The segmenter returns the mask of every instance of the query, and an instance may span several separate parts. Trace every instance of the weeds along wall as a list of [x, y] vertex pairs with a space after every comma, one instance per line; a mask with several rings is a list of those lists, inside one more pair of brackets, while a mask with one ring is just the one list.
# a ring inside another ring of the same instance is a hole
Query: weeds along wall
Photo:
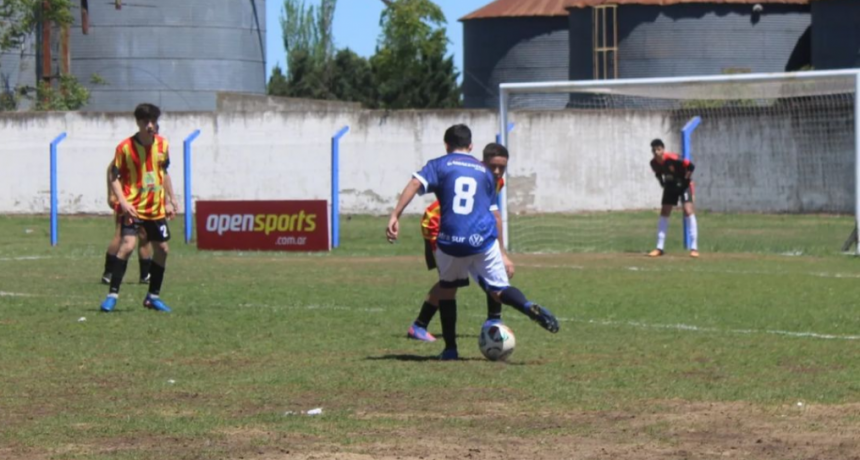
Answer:
[[[194, 200], [259, 200], [326, 199], [330, 198], [331, 136], [344, 126], [350, 126], [349, 134], [341, 140], [341, 213], [389, 213], [406, 182], [425, 162], [444, 153], [443, 133], [450, 124], [464, 123], [472, 127], [476, 157], [486, 143], [494, 141], [498, 128], [497, 113], [482, 110], [385, 112], [345, 108], [341, 110], [166, 113], [160, 121], [161, 133], [170, 140], [171, 163], [170, 172], [179, 201], [183, 203], [183, 139], [198, 128], [202, 134], [193, 142], [192, 177]], [[510, 135], [509, 204], [511, 213], [568, 212], [657, 208], [661, 192], [649, 168], [651, 138], [662, 138], [670, 151], [680, 151], [680, 127], [685, 120], [676, 113], [638, 110], [566, 110], [547, 112], [513, 111], [514, 128]], [[847, 126], [815, 131], [831, 137], [827, 142], [807, 137], [801, 142], [768, 142], [767, 139], [791, 139], [797, 124], [777, 116], [756, 113], [743, 119], [704, 121], [693, 140], [700, 208], [727, 211], [784, 212], [817, 212], [816, 203], [827, 202], [827, 211], [853, 212], [853, 131]], [[69, 135], [59, 146], [59, 213], [107, 213], [105, 173], [117, 143], [137, 131], [131, 113], [13, 113], [0, 115], [0, 213], [48, 213], [50, 204], [49, 175], [49, 142], [64, 131]], [[419, 214], [431, 198], [425, 196], [407, 210]], [[810, 197], [798, 196], [797, 189], [812, 190]]]

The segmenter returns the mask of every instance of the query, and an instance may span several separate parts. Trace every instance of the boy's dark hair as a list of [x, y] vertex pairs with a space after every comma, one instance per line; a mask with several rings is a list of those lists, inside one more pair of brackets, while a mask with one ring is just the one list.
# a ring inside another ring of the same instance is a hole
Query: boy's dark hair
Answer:
[[444, 141], [448, 148], [454, 150], [464, 148], [468, 148], [472, 143], [472, 134], [470, 128], [464, 124], [459, 124], [451, 126], [447, 129], [444, 135]]
[[665, 149], [665, 146], [662, 140], [660, 139], [655, 139], [651, 142], [651, 146], [652, 148], [659, 147], [664, 147]]
[[153, 104], [147, 103], [142, 103], [137, 106], [134, 111], [134, 115], [136, 120], [148, 120], [157, 121], [161, 114], [160, 108]]
[[500, 157], [509, 158], [509, 153], [506, 147], [500, 144], [496, 143], [488, 143], [483, 150], [483, 161], [488, 161], [495, 157]]

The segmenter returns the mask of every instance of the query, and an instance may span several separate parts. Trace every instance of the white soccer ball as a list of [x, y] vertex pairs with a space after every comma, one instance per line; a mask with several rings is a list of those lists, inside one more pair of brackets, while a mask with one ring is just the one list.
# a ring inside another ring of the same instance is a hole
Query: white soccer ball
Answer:
[[506, 325], [499, 323], [498, 324], [484, 325], [481, 330], [479, 336], [479, 348], [482, 354], [488, 359], [492, 361], [504, 361], [508, 359], [515, 349], [516, 341], [513, 331]]

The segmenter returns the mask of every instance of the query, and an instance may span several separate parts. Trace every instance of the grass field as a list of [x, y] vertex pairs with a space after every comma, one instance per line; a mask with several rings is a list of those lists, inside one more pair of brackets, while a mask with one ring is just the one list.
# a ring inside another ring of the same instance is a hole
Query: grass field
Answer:
[[[667, 257], [655, 260], [641, 255], [651, 247], [656, 218], [651, 212], [640, 229], [626, 221], [619, 225], [643, 246], [626, 245], [615, 253], [516, 254], [516, 285], [561, 318], [561, 332], [551, 335], [508, 308], [504, 319], [516, 333], [518, 346], [508, 365], [483, 360], [475, 343], [485, 310], [483, 296], [473, 287], [460, 293], [461, 362], [434, 361], [443, 346], [409, 341], [403, 337], [435, 275], [424, 270], [416, 218], [405, 221], [402, 241], [392, 246], [383, 241], [384, 218], [356, 217], [342, 222], [342, 248], [330, 254], [200, 252], [181, 241], [181, 221], [176, 221], [163, 296], [175, 312], [161, 315], [141, 308], [145, 286], [124, 285], [117, 312], [103, 315], [96, 310], [107, 289], [98, 283], [106, 244], [112, 233], [109, 217], [61, 218], [60, 246], [50, 247], [46, 217], [0, 217], [0, 459], [429, 459], [860, 459], [860, 260], [837, 253], [851, 220], [823, 217], [702, 215], [703, 258], [689, 259], [674, 242]], [[738, 241], [758, 231], [766, 234], [739, 247]], [[137, 265], [134, 257], [126, 279], [136, 280]], [[796, 248], [792, 256], [781, 255], [783, 245]], [[774, 241], [791, 241], [770, 251]], [[321, 407], [322, 415], [302, 414]], [[441, 332], [435, 318], [430, 331]]]

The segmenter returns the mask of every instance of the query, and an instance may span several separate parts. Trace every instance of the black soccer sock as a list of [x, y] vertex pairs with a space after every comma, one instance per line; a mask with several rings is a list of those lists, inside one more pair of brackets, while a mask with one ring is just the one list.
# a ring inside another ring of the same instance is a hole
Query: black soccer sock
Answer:
[[165, 268], [157, 263], [153, 262], [150, 268], [150, 272], [151, 278], [148, 292], [153, 295], [159, 295], [160, 291], [163, 281], [164, 276]]
[[103, 273], [107, 275], [108, 274], [112, 273], [112, 270], [113, 264], [117, 259], [116, 255], [108, 253], [107, 251], [105, 258], [104, 272]]
[[121, 284], [127, 268], [128, 261], [121, 259], [117, 257], [113, 264], [110, 285], [109, 293], [114, 294], [118, 294], [120, 289]]
[[152, 262], [152, 258], [146, 259], [139, 258], [140, 279], [145, 280], [150, 273], [151, 266]]
[[456, 336], [457, 309], [456, 300], [440, 300], [439, 305], [439, 311], [442, 328], [443, 337], [445, 342], [445, 349], [457, 349]]
[[487, 306], [487, 320], [501, 320], [502, 312], [502, 304], [495, 300], [491, 294], [487, 292], [486, 296]]
[[534, 304], [528, 301], [524, 294], [518, 289], [512, 286], [510, 286], [501, 292], [500, 299], [503, 304], [511, 306], [528, 315], [529, 313], [529, 308]]
[[417, 318], [414, 323], [416, 325], [426, 329], [433, 317], [436, 313], [438, 311], [439, 307], [433, 305], [426, 301], [425, 301], [422, 306], [419, 314]]

